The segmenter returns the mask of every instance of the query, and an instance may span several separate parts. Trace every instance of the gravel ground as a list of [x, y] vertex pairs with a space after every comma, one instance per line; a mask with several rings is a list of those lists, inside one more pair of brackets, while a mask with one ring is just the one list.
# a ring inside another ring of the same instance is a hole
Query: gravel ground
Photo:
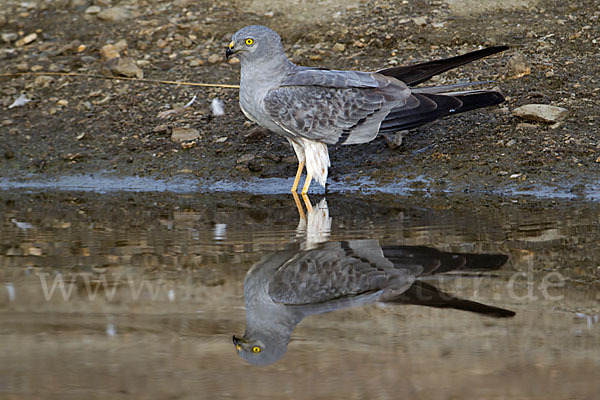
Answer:
[[[392, 150], [383, 137], [365, 145], [331, 146], [330, 180], [349, 184], [361, 177], [388, 184], [402, 181], [417, 189], [453, 191], [496, 192], [548, 189], [585, 195], [596, 187], [600, 166], [599, 116], [600, 102], [600, 4], [595, 1], [509, 1], [505, 2], [460, 0], [434, 1], [271, 1], [241, 0], [213, 2], [192, 0], [96, 0], [19, 1], [5, 0], [0, 11], [0, 162], [0, 176], [11, 177], [109, 173], [169, 178], [180, 174], [201, 180], [226, 179], [235, 183], [253, 178], [293, 177], [297, 162], [286, 141], [246, 121], [238, 106], [236, 89], [125, 81], [83, 76], [7, 75], [43, 71], [103, 75], [126, 75], [156, 80], [236, 84], [239, 78], [239, 64], [224, 59], [224, 51], [232, 33], [248, 24], [264, 24], [280, 32], [288, 55], [298, 64], [344, 69], [371, 70], [456, 55], [490, 45], [510, 45], [511, 50], [447, 73], [434, 80], [435, 85], [454, 82], [459, 79], [490, 80], [505, 93], [507, 100], [503, 105], [456, 116], [406, 133], [400, 146]], [[555, 123], [541, 123], [517, 117], [512, 111], [520, 106], [533, 103], [564, 107], [569, 115]], [[214, 116], [209, 105], [215, 97], [224, 102], [224, 116]], [[31, 101], [19, 107], [10, 107], [21, 94]], [[196, 96], [193, 106], [181, 108]], [[117, 53], [120, 60], [105, 61]]]

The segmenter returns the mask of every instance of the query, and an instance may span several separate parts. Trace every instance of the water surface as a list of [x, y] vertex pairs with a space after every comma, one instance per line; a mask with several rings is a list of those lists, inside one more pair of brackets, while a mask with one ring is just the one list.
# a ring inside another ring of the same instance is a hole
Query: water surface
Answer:
[[[597, 373], [600, 367], [600, 251], [600, 205], [594, 203], [503, 198], [433, 197], [337, 194], [311, 199], [318, 213], [301, 220], [290, 195], [113, 192], [40, 192], [15, 190], [0, 192], [0, 395], [27, 398], [137, 397], [142, 398], [329, 398], [460, 398], [489, 399], [514, 398], [591, 398], [600, 391]], [[305, 249], [323, 242], [337, 242], [363, 239], [375, 240], [383, 246], [425, 246], [448, 252], [509, 255], [509, 260], [498, 272], [454, 276], [436, 281], [436, 286], [453, 295], [517, 312], [514, 317], [497, 319], [466, 312], [410, 305], [386, 306], [372, 304], [306, 317], [294, 330], [286, 353], [278, 362], [262, 367], [251, 365], [238, 356], [231, 338], [243, 334], [246, 326], [243, 284], [247, 271], [264, 257], [294, 246]]]

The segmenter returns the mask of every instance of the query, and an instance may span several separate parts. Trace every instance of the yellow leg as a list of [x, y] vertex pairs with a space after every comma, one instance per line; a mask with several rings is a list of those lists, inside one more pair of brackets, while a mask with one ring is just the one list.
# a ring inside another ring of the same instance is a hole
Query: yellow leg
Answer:
[[304, 166], [304, 162], [299, 162], [297, 171], [293, 185], [291, 189], [291, 192], [296, 193], [297, 191], [298, 186]]
[[304, 186], [301, 192], [304, 196], [307, 193], [312, 180], [312, 178], [311, 174], [307, 172], [307, 174]]
[[298, 195], [296, 191], [292, 191], [292, 194], [295, 202], [301, 219], [306, 219], [306, 216], [303, 210], [302, 205], [300, 202]]
[[309, 215], [312, 211], [312, 206], [308, 197], [308, 195], [304, 194], [302, 194], [302, 197], [306, 206], [308, 214], [309, 212]]

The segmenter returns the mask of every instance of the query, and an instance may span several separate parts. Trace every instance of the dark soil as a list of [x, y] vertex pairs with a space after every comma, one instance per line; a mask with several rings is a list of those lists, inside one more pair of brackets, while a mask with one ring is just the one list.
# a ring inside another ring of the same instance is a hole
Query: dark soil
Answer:
[[[377, 70], [389, 66], [452, 56], [490, 45], [510, 45], [509, 51], [444, 74], [434, 84], [452, 83], [459, 79], [490, 80], [505, 93], [507, 100], [503, 105], [456, 116], [409, 132], [400, 147], [392, 150], [381, 137], [366, 145], [332, 146], [330, 180], [352, 182], [362, 176], [378, 182], [413, 181], [416, 188], [480, 192], [549, 187], [565, 192], [583, 193], [597, 183], [600, 172], [600, 31], [598, 3], [585, 0], [524, 2], [534, 4], [520, 9], [496, 10], [466, 16], [441, 1], [362, 1], [347, 9], [341, 0], [338, 14], [307, 18], [289, 18], [274, 5], [272, 13], [251, 7], [257, 1], [155, 1], [149, 0], [109, 1], [62, 0], [53, 2], [4, 0], [0, 15], [0, 34], [17, 33], [17, 40], [36, 31], [38, 39], [24, 46], [0, 40], [0, 74], [39, 71], [70, 72], [99, 75], [107, 72], [98, 52], [104, 45], [125, 39], [128, 47], [120, 53], [137, 61], [147, 79], [237, 84], [240, 65], [224, 60], [224, 51], [232, 33], [248, 24], [266, 24], [280, 33], [289, 56], [295, 63], [341, 69]], [[237, 105], [237, 90], [114, 80], [76, 76], [24, 75], [0, 76], [0, 176], [18, 178], [31, 174], [64, 175], [99, 172], [167, 178], [181, 174], [196, 176], [201, 180], [247, 181], [250, 177], [293, 177], [297, 160], [285, 140], [248, 123]], [[569, 117], [553, 125], [518, 120], [510, 110], [528, 103], [551, 104], [569, 109]], [[121, 21], [104, 21], [86, 11], [90, 5], [129, 7], [134, 15]], [[195, 128], [201, 138], [184, 144], [170, 140], [173, 128]], [[214, 97], [225, 102], [225, 116], [213, 116], [209, 104]], [[196, 104], [165, 119], [159, 113], [185, 105], [196, 94]], [[8, 108], [22, 92], [32, 101], [23, 106]]]

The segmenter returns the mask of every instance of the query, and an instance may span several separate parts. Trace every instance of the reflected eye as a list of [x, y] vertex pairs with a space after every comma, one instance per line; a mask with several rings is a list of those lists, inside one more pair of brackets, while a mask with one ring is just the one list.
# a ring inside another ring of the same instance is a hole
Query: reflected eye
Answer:
[[249, 46], [253, 45], [254, 43], [254, 39], [250, 38], [248, 38], [245, 40], [245, 44]]
[[259, 353], [261, 350], [261, 348], [257, 346], [254, 346], [252, 349], [253, 352], [255, 353]]

